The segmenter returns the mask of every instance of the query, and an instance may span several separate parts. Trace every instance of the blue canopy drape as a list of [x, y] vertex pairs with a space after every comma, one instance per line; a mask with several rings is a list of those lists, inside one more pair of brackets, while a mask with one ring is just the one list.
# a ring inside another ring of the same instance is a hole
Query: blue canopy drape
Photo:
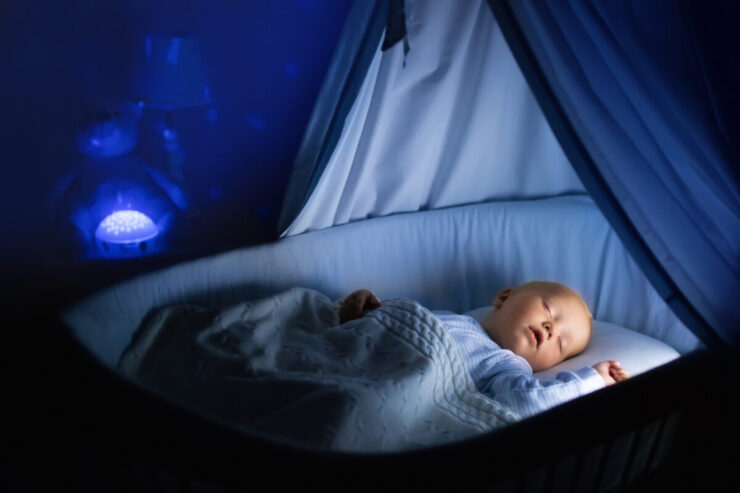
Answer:
[[351, 7], [339, 40], [337, 50], [328, 69], [313, 113], [309, 121], [292, 170], [285, 196], [277, 231], [284, 231], [302, 208], [323, 172], [340, 136], [344, 121], [356, 98], [379, 41], [383, 35], [383, 51], [405, 38], [405, 25], [403, 21], [404, 0], [355, 0]]
[[[557, 137], [583, 183], [659, 293], [679, 317], [711, 348], [737, 350], [740, 334], [740, 188], [733, 136], [735, 110], [719, 103], [730, 101], [722, 83], [738, 71], [738, 58], [733, 52], [740, 43], [727, 44], [728, 39], [715, 36], [713, 50], [703, 45], [691, 11], [699, 5], [672, 1], [654, 1], [564, 0], [559, 2], [488, 0], [514, 54]], [[724, 56], [728, 77], [717, 79], [711, 69], [718, 66], [712, 57]], [[720, 21], [728, 5], [719, 2], [703, 6]], [[731, 38], [732, 22], [726, 19], [716, 25]]]

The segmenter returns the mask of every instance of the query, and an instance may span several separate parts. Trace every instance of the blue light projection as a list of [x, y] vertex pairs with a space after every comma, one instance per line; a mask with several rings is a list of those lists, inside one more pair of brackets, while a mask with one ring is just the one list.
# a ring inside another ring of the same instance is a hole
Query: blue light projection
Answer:
[[100, 157], [96, 156], [84, 158], [58, 185], [52, 202], [56, 204], [55, 214], [67, 225], [71, 222], [74, 227], [59, 248], [74, 252], [82, 259], [120, 259], [157, 255], [171, 250], [172, 232], [180, 228], [174, 224], [187, 224], [179, 214], [189, 208], [189, 200], [184, 190], [162, 171], [158, 170], [132, 152], [121, 155]]
[[117, 211], [109, 215], [101, 222], [96, 230], [95, 235], [97, 239], [103, 242], [118, 244], [124, 244], [139, 243], [153, 238], [159, 233], [158, 229], [152, 220], [147, 215], [135, 210], [128, 209]]

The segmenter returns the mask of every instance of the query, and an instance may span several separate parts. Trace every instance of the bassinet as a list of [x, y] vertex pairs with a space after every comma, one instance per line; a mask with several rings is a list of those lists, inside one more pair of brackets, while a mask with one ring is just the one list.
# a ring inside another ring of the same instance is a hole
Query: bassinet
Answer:
[[[432, 487], [450, 491], [497, 484], [538, 492], [545, 483], [557, 491], [606, 491], [633, 481], [677, 455], [689, 442], [679, 433], [692, 430], [707, 398], [682, 392], [687, 386], [711, 393], [710, 386], [704, 387], [708, 354], [668, 310], [621, 245], [589, 197], [577, 195], [531, 201], [486, 203], [378, 218], [280, 240], [272, 244], [242, 249], [185, 263], [124, 282], [92, 296], [65, 312], [63, 318], [90, 374], [98, 375], [95, 394], [108, 410], [99, 417], [107, 421], [115, 409], [116, 425], [103, 427], [120, 452], [122, 479], [135, 470], [130, 479], [138, 490], [156, 489], [161, 480], [189, 491], [200, 483], [246, 488], [264, 480], [277, 487], [314, 485], [325, 489]], [[596, 318], [628, 326], [669, 343], [684, 355], [679, 359], [621, 384], [569, 402], [548, 412], [470, 440], [420, 451], [385, 454], [327, 453], [281, 445], [230, 427], [227, 423], [183, 407], [117, 373], [114, 366], [142, 318], [153, 307], [187, 302], [210, 307], [226, 306], [240, 300], [260, 297], [297, 285], [313, 288], [335, 297], [361, 286], [370, 287], [382, 296], [416, 298], [430, 308], [464, 311], [487, 304], [494, 290], [532, 278], [546, 278], [568, 283], [584, 295]], [[554, 245], [531, 237], [531, 230], [562, 239]]]

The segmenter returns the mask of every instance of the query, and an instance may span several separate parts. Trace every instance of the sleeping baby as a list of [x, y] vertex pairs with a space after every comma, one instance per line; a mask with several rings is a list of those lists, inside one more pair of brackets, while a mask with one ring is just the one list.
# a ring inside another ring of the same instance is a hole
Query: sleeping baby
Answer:
[[[492, 302], [494, 308], [480, 323], [471, 317], [444, 311], [432, 312], [448, 326], [450, 335], [457, 345], [478, 390], [517, 412], [524, 418], [589, 392], [627, 379], [629, 376], [617, 361], [608, 360], [575, 372], [565, 371], [558, 373], [554, 380], [537, 379], [532, 372], [543, 371], [583, 351], [589, 340], [592, 328], [592, 316], [586, 304], [580, 296], [567, 286], [553, 282], [535, 281], [501, 291]], [[370, 290], [358, 290], [349, 295], [339, 306], [339, 318], [342, 323], [360, 317], [368, 311], [379, 307], [381, 303]]]

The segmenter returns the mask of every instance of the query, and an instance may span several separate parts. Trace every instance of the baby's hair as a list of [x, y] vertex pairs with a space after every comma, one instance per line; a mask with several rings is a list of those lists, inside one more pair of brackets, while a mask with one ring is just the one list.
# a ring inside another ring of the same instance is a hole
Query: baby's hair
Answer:
[[589, 328], [588, 339], [586, 340], [590, 340], [593, 330], [593, 316], [587, 304], [583, 298], [580, 294], [576, 293], [581, 301], [588, 316], [589, 322]]
[[[582, 300], [587, 312], [588, 316], [589, 323], [588, 326], [589, 327], [588, 332], [588, 336], [586, 346], [588, 345], [588, 341], [590, 341], [593, 331], [593, 317], [586, 303]], [[585, 347], [578, 353], [579, 354], [585, 350]]]
[[591, 338], [593, 330], [593, 317], [591, 312], [587, 304], [581, 295], [571, 288], [568, 288], [576, 294], [583, 305], [588, 317], [588, 335], [586, 341], [586, 345], [577, 353], [573, 354], [566, 359], [572, 358], [572, 357], [576, 356], [584, 351], [588, 344]]

